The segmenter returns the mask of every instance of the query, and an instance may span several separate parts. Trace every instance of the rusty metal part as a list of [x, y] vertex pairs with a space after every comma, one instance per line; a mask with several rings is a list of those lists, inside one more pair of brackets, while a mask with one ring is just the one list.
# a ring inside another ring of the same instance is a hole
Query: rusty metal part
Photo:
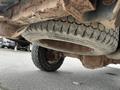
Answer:
[[87, 68], [96, 69], [96, 68], [100, 68], [109, 64], [110, 61], [105, 58], [107, 57], [103, 56], [81, 56], [80, 59], [83, 65]]
[[63, 16], [68, 15], [63, 9], [62, 5], [59, 0], [51, 0], [53, 1], [49, 0], [28, 0], [30, 1], [26, 0], [19, 0], [19, 2], [11, 7], [10, 7], [4, 11], [4, 16], [8, 17], [10, 19], [15, 22], [24, 24], [34, 23], [40, 21], [54, 18], [58, 17], [62, 17]]
[[109, 5], [113, 4], [116, 0], [103, 0], [103, 4], [105, 5]]
[[19, 27], [20, 26], [13, 25], [6, 22], [0, 22], [0, 36], [11, 37], [13, 36], [11, 35], [14, 35], [17, 30]]
[[66, 56], [76, 58], [80, 58], [80, 55], [68, 53], [63, 52], [65, 53], [63, 53], [65, 57]]
[[[103, 5], [102, 1], [100, 0], [99, 4], [96, 9], [95, 5], [98, 4], [94, 2], [94, 3], [89, 0], [51, 0], [28, 0], [30, 1], [24, 0], [20, 0], [20, 1], [16, 3], [11, 7], [6, 10], [5, 9], [4, 15], [8, 17], [12, 22], [16, 22], [18, 25], [21, 24], [23, 25], [33, 23], [50, 19], [59, 18], [65, 16], [71, 15], [81, 22], [90, 22], [94, 21], [103, 23], [106, 27], [113, 28], [115, 28], [116, 27], [115, 22], [116, 22], [116, 18], [113, 19], [113, 17], [116, 12], [117, 15], [117, 11], [118, 9], [115, 9], [114, 8], [116, 5], [116, 8], [117, 8], [116, 4], [116, 0], [114, 0], [114, 3], [113, 2], [113, 0], [109, 0], [109, 4], [111, 2], [112, 4], [108, 6]], [[108, 3], [108, 0], [104, 0], [104, 2]], [[114, 11], [114, 15], [113, 13], [113, 9]]]
[[[26, 0], [15, 0], [17, 1], [13, 0], [12, 1], [8, 0], [13, 3], [11, 4], [6, 4], [9, 6], [5, 6], [5, 9], [1, 9], [3, 13], [2, 14], [13, 22], [16, 22], [18, 25], [19, 23], [24, 25], [27, 24], [34, 23], [39, 21], [51, 19], [65, 16], [70, 15], [70, 14], [74, 16], [79, 18], [80, 19], [82, 19], [81, 16], [83, 13], [94, 10], [95, 9], [91, 2], [88, 0], [51, 0], [53, 1], [49, 0], [28, 0], [30, 1]], [[4, 3], [9, 1], [4, 0], [0, 0], [0, 1]]]
[[[97, 4], [96, 10], [91, 12], [86, 12], [83, 16], [84, 19], [83, 20], [87, 22], [91, 22], [94, 21], [102, 23], [104, 25], [109, 28], [115, 28], [116, 26], [115, 21], [116, 23], [117, 17], [114, 15], [115, 13], [112, 12], [114, 11], [117, 4], [118, 3], [117, 0], [116, 1], [115, 0], [113, 4], [109, 5], [105, 5], [103, 4], [103, 0], [99, 0], [99, 4]], [[119, 14], [117, 13], [116, 13], [117, 16]]]
[[20, 35], [26, 31], [26, 27], [27, 28], [30, 26], [28, 25], [26, 26], [23, 26], [17, 29], [11, 37], [12, 38], [16, 38], [20, 36], [22, 36]]
[[63, 53], [56, 51], [50, 50], [48, 49], [46, 53], [46, 56], [45, 56], [47, 59], [48, 63], [53, 64], [57, 63], [61, 58], [62, 57], [64, 57]]
[[39, 45], [43, 47], [58, 51], [66, 53], [70, 53], [74, 55], [77, 55], [75, 54], [80, 55], [85, 53], [87, 56], [87, 53], [94, 52], [95, 49], [85, 46], [80, 45], [75, 43], [76, 42], [72, 43], [68, 42], [59, 40], [58, 38], [58, 40], [54, 40], [54, 37], [53, 40], [47, 39], [42, 39], [35, 42], [33, 41], [36, 45]]
[[[84, 67], [91, 69], [101, 68], [106, 66], [110, 64], [120, 64], [120, 59], [112, 59], [105, 56], [85, 56], [73, 54], [68, 53], [64, 53], [65, 56], [74, 57], [75, 58], [79, 58], [81, 61]], [[120, 54], [119, 53], [119, 55], [120, 55]]]
[[120, 64], [120, 59], [118, 60], [116, 60], [112, 59], [110, 64]]
[[120, 58], [119, 60], [109, 59], [105, 56], [80, 56], [80, 59], [83, 65], [87, 68], [94, 69], [103, 67], [109, 64], [120, 64]]
[[[58, 18], [65, 16], [71, 15], [83, 23], [84, 22], [90, 22], [94, 21], [98, 22], [98, 21], [102, 23], [106, 26], [112, 28], [114, 28], [117, 24], [115, 25], [117, 19], [115, 17], [113, 20], [113, 16], [114, 16], [118, 15], [120, 2], [119, 0], [117, 1], [117, 5], [116, 6], [116, 2], [108, 7], [104, 6], [102, 3], [103, 0], [99, 0], [100, 2], [98, 6], [96, 8], [95, 6], [97, 5], [96, 1], [98, 0], [0, 0], [0, 22], [5, 21], [9, 22], [9, 26], [10, 24], [14, 24], [15, 28], [17, 26], [21, 27], [24, 25], [33, 23], [46, 20]], [[108, 2], [108, 0], [104, 0], [104, 2]], [[20, 33], [16, 35], [13, 36], [17, 36], [21, 34]], [[109, 0], [110, 1], [112, 2], [113, 1]]]
[[78, 20], [81, 21], [82, 19], [82, 15], [86, 12], [95, 10], [95, 9], [92, 3], [88, 0], [63, 0], [63, 3], [62, 3], [64, 7], [64, 8], [67, 12]]

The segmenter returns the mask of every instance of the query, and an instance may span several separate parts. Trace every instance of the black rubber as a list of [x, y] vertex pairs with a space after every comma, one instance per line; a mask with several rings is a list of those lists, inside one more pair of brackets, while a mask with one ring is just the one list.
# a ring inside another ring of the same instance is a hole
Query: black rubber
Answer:
[[34, 45], [32, 49], [32, 59], [35, 66], [40, 69], [44, 71], [51, 72], [53, 72], [60, 68], [60, 67], [63, 63], [64, 59], [64, 57], [61, 57], [60, 60], [59, 60], [55, 63], [52, 64], [48, 63], [46, 56], [47, 49], [39, 46]]
[[95, 50], [91, 52], [81, 52], [78, 54], [83, 55], [106, 55], [111, 53], [115, 51], [116, 51], [117, 47], [118, 47], [119, 35], [119, 29], [116, 28], [116, 30], [111, 29], [107, 29], [105, 26], [100, 23], [89, 23], [83, 24], [85, 23], [80, 23], [71, 16], [67, 16], [69, 17], [65, 17], [55, 20], [50, 20], [37, 23], [30, 25], [27, 29], [22, 35], [24, 37], [28, 40], [32, 42], [36, 42], [40, 40], [41, 39], [46, 39], [62, 41], [69, 42], [84, 46], [89, 47]]

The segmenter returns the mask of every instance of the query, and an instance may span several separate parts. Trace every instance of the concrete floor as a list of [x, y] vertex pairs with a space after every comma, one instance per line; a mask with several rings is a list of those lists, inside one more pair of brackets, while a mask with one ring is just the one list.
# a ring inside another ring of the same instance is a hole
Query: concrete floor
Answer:
[[6, 50], [0, 49], [0, 90], [120, 90], [120, 69], [113, 68], [111, 67], [107, 67], [95, 70], [92, 70], [86, 69], [83, 67], [78, 59], [67, 58], [62, 66], [57, 72], [51, 73], [47, 73], [39, 70], [34, 66], [32, 62], [30, 53], [29, 52], [25, 52], [17, 51], [17, 52], [10, 50]]

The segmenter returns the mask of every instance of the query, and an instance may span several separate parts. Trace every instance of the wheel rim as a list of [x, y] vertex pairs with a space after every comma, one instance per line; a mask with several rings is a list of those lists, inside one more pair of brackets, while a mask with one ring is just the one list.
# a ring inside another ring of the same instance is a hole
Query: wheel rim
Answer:
[[63, 56], [64, 55], [60, 52], [55, 51], [48, 49], [46, 51], [46, 55], [45, 56], [48, 63], [49, 64], [57, 64], [55, 63], [59, 62], [59, 59], [60, 61]]

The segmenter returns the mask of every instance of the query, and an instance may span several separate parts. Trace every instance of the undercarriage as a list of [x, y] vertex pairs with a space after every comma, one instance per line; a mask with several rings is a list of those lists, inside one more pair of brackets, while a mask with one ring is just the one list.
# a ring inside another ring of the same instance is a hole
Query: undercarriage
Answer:
[[[109, 64], [114, 63], [115, 64], [120, 63], [119, 39], [120, 13], [120, 1], [118, 0], [0, 0], [0, 36], [1, 36], [17, 40], [19, 40], [21, 37], [32, 43], [33, 43], [34, 46], [32, 56], [33, 54], [33, 61], [38, 68], [42, 67], [43, 70], [48, 71], [54, 71], [58, 69], [63, 62], [65, 56], [67, 56], [76, 57], [80, 59], [85, 67], [90, 68], [96, 68], [105, 66]], [[49, 56], [50, 54], [50, 57], [52, 52], [52, 57], [54, 56], [54, 58], [49, 57], [49, 58], [54, 59], [53, 62], [55, 62], [55, 68], [53, 68], [54, 63], [46, 63], [44, 60], [52, 61], [47, 58], [44, 58], [45, 55]], [[56, 52], [59, 58], [55, 59]], [[41, 57], [40, 59], [39, 55], [40, 53]], [[43, 51], [43, 55], [41, 51]]]

